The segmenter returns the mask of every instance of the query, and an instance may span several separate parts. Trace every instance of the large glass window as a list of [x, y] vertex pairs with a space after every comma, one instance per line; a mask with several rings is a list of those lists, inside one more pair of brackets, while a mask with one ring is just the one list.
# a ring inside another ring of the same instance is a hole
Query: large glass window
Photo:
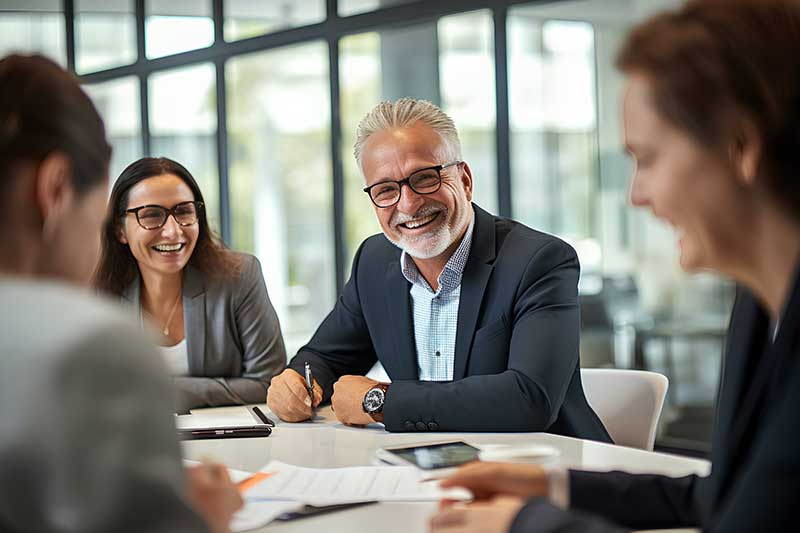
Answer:
[[76, 69], [79, 74], [106, 69], [135, 62], [137, 54], [133, 0], [75, 0], [76, 50]]
[[138, 78], [134, 77], [126, 77], [117, 79], [107, 82], [84, 86], [104, 120], [107, 136], [113, 148], [112, 158], [109, 172], [111, 183], [115, 180], [126, 166], [142, 156], [139, 83]]
[[[561, 235], [573, 241], [592, 238], [592, 197], [597, 182], [595, 81], [594, 76], [594, 31], [590, 23], [570, 21], [542, 20], [534, 16], [536, 8], [522, 7], [511, 10], [508, 23], [509, 51], [509, 94], [512, 166], [512, 210], [515, 217], [533, 227]], [[584, 264], [584, 268], [600, 266]]]
[[214, 23], [212, 15], [211, 0], [146, 0], [145, 8], [146, 12], [145, 29], [146, 57], [151, 58], [156, 58], [196, 49], [208, 47], [214, 43]]
[[651, 2], [620, 0], [589, 0], [511, 7], [508, 20], [509, 88], [513, 216], [539, 229], [558, 234], [575, 245], [581, 260], [581, 359], [584, 366], [640, 366], [667, 374], [671, 382], [658, 443], [700, 449], [710, 436], [712, 406], [717, 381], [724, 334], [733, 294], [730, 283], [710, 274], [689, 275], [680, 270], [675, 233], [647, 211], [628, 206], [628, 186], [632, 165], [624, 150], [620, 103], [623, 91], [623, 76], [614, 68], [616, 54], [630, 26], [653, 11], [676, 6], [677, 1]]
[[382, 100], [394, 100], [401, 97], [424, 98], [437, 104], [453, 117], [460, 134], [463, 156], [473, 170], [476, 203], [492, 212], [496, 209], [495, 96], [492, 16], [487, 10], [443, 17], [439, 21], [399, 28], [391, 28], [346, 37], [340, 41], [340, 67], [343, 159], [345, 172], [345, 220], [348, 262], [364, 237], [380, 232], [370, 199], [362, 192], [364, 184], [352, 154], [357, 124], [369, 110]]
[[13, 53], [37, 53], [47, 56], [63, 66], [67, 65], [66, 54], [65, 20], [60, 0], [38, 0], [34, 2], [26, 0], [4, 0], [0, 8], [0, 57]]
[[242, 39], [289, 28], [317, 23], [324, 21], [326, 17], [326, 0], [271, 0], [267, 2], [260, 0], [225, 0], [224, 9], [225, 16], [224, 29], [224, 34], [227, 41]]
[[211, 63], [152, 74], [149, 80], [149, 116], [151, 140], [151, 155], [163, 156], [176, 160], [187, 168], [199, 183], [205, 199], [206, 212], [212, 227], [219, 229], [219, 181], [216, 151], [216, 134], [217, 126], [215, 81], [217, 72]]
[[320, 41], [307, 44], [237, 57], [229, 61], [226, 69], [233, 248], [252, 252], [260, 258], [271, 297], [281, 320], [284, 336], [290, 356], [308, 340], [335, 301], [335, 269], [332, 219], [332, 176], [330, 152], [330, 115], [328, 53], [327, 46]]

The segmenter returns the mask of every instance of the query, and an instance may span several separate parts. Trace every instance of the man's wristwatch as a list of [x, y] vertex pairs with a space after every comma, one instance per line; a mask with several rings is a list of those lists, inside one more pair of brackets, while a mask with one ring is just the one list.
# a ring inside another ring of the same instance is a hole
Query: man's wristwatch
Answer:
[[383, 422], [384, 418], [383, 413], [383, 409], [385, 401], [385, 397], [389, 387], [389, 384], [385, 383], [378, 383], [376, 386], [368, 390], [365, 395], [362, 403], [362, 407], [365, 413], [369, 414], [376, 422]]

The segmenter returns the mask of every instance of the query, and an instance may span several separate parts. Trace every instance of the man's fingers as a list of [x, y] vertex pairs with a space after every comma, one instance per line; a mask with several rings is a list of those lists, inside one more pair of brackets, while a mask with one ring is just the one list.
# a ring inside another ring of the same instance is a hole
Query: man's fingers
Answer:
[[317, 407], [321, 403], [323, 395], [323, 389], [315, 379], [313, 386], [314, 396], [313, 407]]
[[[311, 408], [295, 394], [291, 385], [292, 379], [275, 379], [272, 383], [268, 400], [269, 407], [274, 412], [284, 421], [293, 422], [298, 422], [310, 418], [311, 414]], [[305, 399], [308, 399], [307, 390], [305, 393]]]
[[308, 389], [306, 387], [305, 380], [303, 379], [297, 374], [296, 379], [286, 379], [286, 387], [288, 391], [295, 399], [298, 403], [307, 407], [309, 416], [310, 416], [311, 400], [308, 393]]

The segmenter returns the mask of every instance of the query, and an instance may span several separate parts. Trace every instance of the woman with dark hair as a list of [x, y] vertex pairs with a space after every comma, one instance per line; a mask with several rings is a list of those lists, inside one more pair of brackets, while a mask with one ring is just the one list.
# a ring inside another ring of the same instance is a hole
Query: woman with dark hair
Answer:
[[142, 322], [155, 326], [162, 353], [173, 375], [178, 398], [178, 411], [185, 412], [192, 408], [233, 404], [264, 403], [270, 379], [285, 368], [286, 354], [278, 318], [268, 296], [260, 265], [254, 256], [229, 251], [212, 232], [205, 216], [203, 196], [195, 180], [186, 168], [171, 159], [146, 157], [130, 164], [118, 178], [111, 192], [109, 215], [104, 231], [102, 256], [95, 282], [98, 287], [120, 298], [135, 309]]
[[800, 436], [800, 184], [797, 177], [800, 161], [800, 3], [796, 0], [693, 0], [677, 12], [662, 14], [634, 28], [620, 54], [618, 64], [627, 77], [624, 105], [624, 123], [627, 148], [637, 163], [630, 194], [633, 205], [648, 208], [659, 218], [673, 225], [680, 235], [681, 266], [688, 271], [711, 269], [735, 279], [739, 285], [729, 328], [713, 438], [711, 475], [676, 478], [618, 472], [549, 471], [535, 465], [474, 464], [463, 468], [442, 485], [467, 487], [484, 500], [470, 505], [445, 507], [431, 522], [435, 532], [534, 531], [606, 532], [633, 529], [699, 527], [711, 532], [796, 532], [800, 457], [796, 447]]
[[151, 345], [130, 324], [127, 315], [112, 304], [92, 297], [86, 289], [100, 254], [100, 230], [105, 219], [110, 151], [102, 120], [75, 78], [44, 57], [12, 55], [0, 60], [0, 344], [0, 495], [0, 531], [160, 533], [226, 532], [233, 513], [241, 504], [241, 497], [222, 466], [203, 465], [188, 470], [188, 486], [184, 477], [170, 404], [172, 396], [165, 369]]

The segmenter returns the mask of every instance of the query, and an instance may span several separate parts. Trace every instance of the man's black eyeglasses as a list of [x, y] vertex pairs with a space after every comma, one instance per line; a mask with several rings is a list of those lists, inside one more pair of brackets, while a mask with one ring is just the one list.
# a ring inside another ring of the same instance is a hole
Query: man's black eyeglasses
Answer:
[[440, 189], [442, 180], [441, 171], [449, 167], [461, 164], [463, 161], [456, 161], [444, 165], [440, 165], [419, 169], [407, 177], [401, 180], [389, 180], [376, 183], [363, 189], [370, 197], [375, 206], [382, 208], [388, 208], [398, 203], [401, 197], [402, 185], [408, 185], [415, 193], [425, 195], [434, 193]]
[[150, 230], [154, 230], [163, 227], [166, 222], [168, 217], [172, 215], [176, 222], [181, 226], [189, 226], [198, 222], [203, 203], [198, 201], [185, 201], [177, 204], [171, 208], [167, 208], [159, 205], [146, 205], [125, 210], [125, 213], [134, 213], [138, 223], [143, 229]]

